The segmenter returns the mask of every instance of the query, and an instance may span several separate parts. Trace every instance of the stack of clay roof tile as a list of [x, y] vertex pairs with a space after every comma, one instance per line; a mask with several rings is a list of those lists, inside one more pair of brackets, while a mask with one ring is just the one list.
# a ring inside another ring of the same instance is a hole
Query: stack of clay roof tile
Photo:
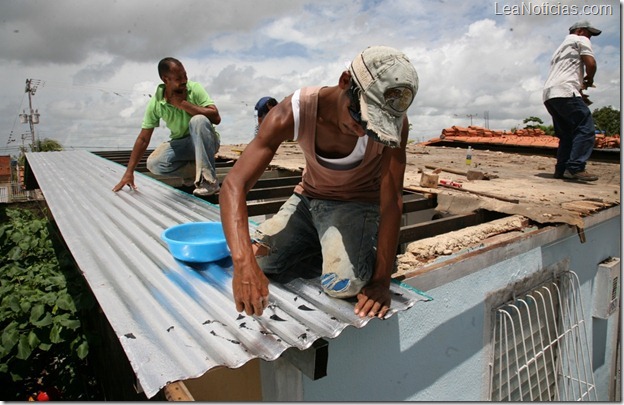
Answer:
[[[442, 141], [475, 144], [493, 144], [513, 146], [523, 146], [543, 148], [558, 148], [558, 139], [554, 136], [548, 135], [541, 129], [519, 129], [513, 132], [501, 130], [494, 130], [476, 126], [463, 127], [453, 126], [452, 127], [443, 129], [439, 138], [432, 139], [426, 144], [434, 144]], [[619, 135], [607, 137], [603, 135], [597, 134], [596, 139], [595, 148], [620, 148]]]
[[603, 134], [597, 134], [596, 137], [594, 148], [598, 148], [611, 149], [609, 148], [620, 149], [620, 136], [619, 134], [611, 136], [606, 136]]

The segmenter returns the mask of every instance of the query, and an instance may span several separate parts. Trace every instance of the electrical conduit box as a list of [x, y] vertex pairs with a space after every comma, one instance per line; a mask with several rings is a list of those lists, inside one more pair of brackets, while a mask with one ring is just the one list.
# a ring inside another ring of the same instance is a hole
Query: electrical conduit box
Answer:
[[620, 286], [620, 259], [611, 257], [599, 264], [598, 270], [596, 275], [593, 292], [594, 299], [593, 312], [592, 316], [601, 319], [606, 319], [617, 310], [619, 306]]

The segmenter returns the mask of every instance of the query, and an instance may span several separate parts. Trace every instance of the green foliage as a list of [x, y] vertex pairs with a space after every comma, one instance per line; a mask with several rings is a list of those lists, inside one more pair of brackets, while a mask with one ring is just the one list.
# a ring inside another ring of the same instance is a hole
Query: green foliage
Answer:
[[525, 125], [525, 129], [533, 129], [538, 128], [540, 124], [542, 126], [543, 122], [539, 117], [531, 116], [532, 117], [524, 118], [523, 123], [527, 125]]
[[41, 152], [56, 151], [62, 151], [63, 149], [62, 145], [56, 140], [48, 138], [44, 138], [43, 140], [38, 140], [34, 143], [36, 143], [36, 150]]
[[[554, 129], [553, 125], [545, 125], [541, 118], [534, 116], [524, 118], [523, 123], [525, 124], [524, 129], [541, 129], [545, 134], [554, 136]], [[512, 132], [515, 132], [516, 128], [512, 128]]]
[[[36, 140], [34, 145], [30, 145], [31, 151], [48, 152], [53, 151], [62, 151], [63, 149], [61, 143], [56, 140], [48, 138], [44, 138], [43, 140], [39, 139]], [[22, 166], [25, 164], [25, 154], [27, 151], [27, 147], [20, 147], [20, 154], [17, 160], [19, 165]]]
[[549, 135], [554, 136], [555, 134], [553, 125], [547, 125], [549, 126], [544, 125], [540, 125], [539, 128], [543, 130], [546, 135]]
[[51, 226], [47, 218], [39, 218], [29, 211], [18, 209], [7, 209], [0, 226], [0, 387], [3, 400], [24, 400], [41, 389], [53, 389], [67, 399], [80, 399], [84, 388], [82, 371], [89, 351], [89, 341], [80, 320], [80, 315], [94, 306], [93, 298], [85, 287], [67, 251], [55, 248], [50, 232]]
[[605, 131], [605, 134], [609, 136], [612, 135], [620, 134], [620, 130], [621, 120], [620, 111], [615, 109], [611, 106], [607, 106], [605, 107], [599, 108], [593, 111], [592, 116], [597, 130]]

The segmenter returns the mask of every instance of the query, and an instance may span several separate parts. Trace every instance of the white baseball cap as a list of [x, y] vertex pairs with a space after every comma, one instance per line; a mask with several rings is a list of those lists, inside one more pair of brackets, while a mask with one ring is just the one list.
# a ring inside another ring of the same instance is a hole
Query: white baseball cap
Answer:
[[404, 117], [418, 90], [419, 80], [416, 70], [405, 54], [393, 48], [385, 46], [374, 46], [366, 49], [355, 57], [349, 68], [351, 75], [360, 91], [360, 104], [362, 121], [366, 122], [367, 134], [377, 141], [391, 147], [399, 147], [401, 140], [401, 131]]

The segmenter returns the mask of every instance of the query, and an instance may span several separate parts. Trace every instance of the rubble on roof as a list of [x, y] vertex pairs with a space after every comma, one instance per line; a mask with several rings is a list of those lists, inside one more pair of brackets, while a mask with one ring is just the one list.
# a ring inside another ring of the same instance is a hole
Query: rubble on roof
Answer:
[[497, 235], [514, 231], [521, 231], [529, 226], [529, 220], [523, 216], [517, 215], [504, 218], [450, 232], [445, 234], [419, 240], [406, 244], [405, 253], [398, 255], [397, 260], [397, 265], [398, 269], [394, 277], [396, 277], [404, 273], [412, 272], [416, 269], [424, 266], [441, 257], [447, 257], [462, 251], [468, 248], [474, 248], [480, 246], [484, 241]]

